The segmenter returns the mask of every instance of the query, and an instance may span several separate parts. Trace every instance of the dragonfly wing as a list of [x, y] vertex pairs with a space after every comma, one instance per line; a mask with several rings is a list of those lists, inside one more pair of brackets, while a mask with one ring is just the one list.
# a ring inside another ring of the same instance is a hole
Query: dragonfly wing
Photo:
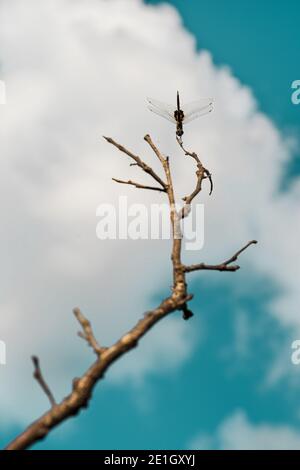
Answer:
[[201, 111], [200, 111], [193, 113], [186, 118], [186, 117], [184, 118], [183, 123], [186, 124], [192, 121], [197, 118], [205, 115], [208, 114], [213, 111], [213, 107], [211, 106], [208, 107], [208, 108]]
[[195, 119], [206, 114], [210, 113], [213, 109], [213, 100], [210, 98], [203, 98], [199, 100], [188, 104], [183, 107], [184, 114], [184, 118], [183, 122], [186, 123], [190, 122]]
[[162, 117], [166, 119], [175, 124], [176, 122], [175, 118], [161, 110], [157, 108], [153, 107], [150, 104], [148, 107], [149, 110]]
[[176, 122], [174, 115], [174, 107], [171, 105], [155, 100], [151, 98], [147, 98], [148, 104], [148, 108], [149, 110], [170, 121], [173, 123], [177, 123]]

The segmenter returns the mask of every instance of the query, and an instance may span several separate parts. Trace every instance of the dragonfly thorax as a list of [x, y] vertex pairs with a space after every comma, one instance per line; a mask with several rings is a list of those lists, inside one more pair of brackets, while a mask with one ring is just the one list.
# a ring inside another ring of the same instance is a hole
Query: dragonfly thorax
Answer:
[[181, 110], [175, 110], [174, 113], [174, 117], [177, 122], [183, 122], [184, 118], [184, 112]]

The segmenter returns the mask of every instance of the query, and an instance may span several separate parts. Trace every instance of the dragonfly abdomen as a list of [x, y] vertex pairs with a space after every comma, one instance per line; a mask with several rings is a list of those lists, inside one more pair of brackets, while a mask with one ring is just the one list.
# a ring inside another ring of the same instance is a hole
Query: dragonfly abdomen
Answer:
[[182, 136], [184, 132], [183, 131], [183, 126], [181, 121], [177, 121], [176, 126], [176, 132], [177, 136], [181, 137]]

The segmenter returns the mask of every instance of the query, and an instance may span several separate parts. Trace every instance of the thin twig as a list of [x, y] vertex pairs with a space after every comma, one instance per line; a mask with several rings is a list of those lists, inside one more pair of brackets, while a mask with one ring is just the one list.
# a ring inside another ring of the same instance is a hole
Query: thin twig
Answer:
[[40, 366], [39, 358], [36, 356], [32, 356], [32, 360], [34, 367], [34, 371], [33, 375], [34, 377], [37, 381], [48, 398], [52, 407], [56, 405], [56, 402], [54, 397], [49, 387], [43, 377], [43, 375]]
[[188, 156], [189, 156], [193, 158], [196, 162], [197, 166], [197, 170], [196, 174], [197, 178], [197, 184], [195, 189], [191, 194], [190, 196], [186, 196], [186, 197], [182, 199], [185, 201], [187, 205], [191, 203], [192, 201], [197, 195], [201, 190], [202, 180], [208, 178], [208, 179], [210, 183], [210, 190], [209, 195], [211, 195], [213, 191], [213, 183], [212, 176], [208, 169], [203, 166], [198, 156], [195, 152], [191, 152], [186, 149], [183, 145], [182, 139], [177, 138], [176, 139], [179, 145], [187, 157]]
[[234, 272], [240, 269], [240, 265], [234, 265], [230, 264], [237, 260], [240, 254], [247, 249], [250, 245], [255, 244], [258, 242], [255, 240], [253, 240], [249, 242], [229, 259], [225, 261], [222, 263], [215, 265], [210, 265], [203, 263], [196, 264], [187, 266], [184, 266], [184, 271], [187, 273], [195, 271], [203, 270], [226, 271], [230, 272]]
[[155, 187], [143, 185], [138, 183], [131, 180], [127, 180], [127, 181], [114, 178], [112, 178], [112, 180], [118, 183], [123, 184], [132, 185], [136, 187], [137, 188], [150, 190], [162, 192], [166, 192], [166, 189], [162, 187]]
[[124, 153], [134, 160], [137, 166], [139, 166], [145, 172], [148, 174], [164, 188], [166, 188], [166, 184], [154, 171], [151, 167], [144, 162], [142, 161], [140, 157], [134, 154], [123, 146], [114, 141], [112, 138], [103, 136], [106, 141], [114, 146], [123, 153]]
[[74, 308], [73, 311], [74, 314], [81, 326], [83, 331], [82, 332], [78, 332], [78, 336], [85, 340], [88, 344], [94, 351], [97, 356], [100, 356], [106, 349], [107, 348], [100, 347], [95, 337], [92, 329], [91, 324], [89, 321], [83, 314], [79, 308]]

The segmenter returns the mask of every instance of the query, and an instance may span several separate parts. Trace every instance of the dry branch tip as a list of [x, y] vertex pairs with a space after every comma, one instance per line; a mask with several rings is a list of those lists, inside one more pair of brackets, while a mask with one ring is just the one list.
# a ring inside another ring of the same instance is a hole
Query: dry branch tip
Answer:
[[99, 356], [104, 352], [106, 348], [101, 347], [98, 343], [94, 335], [90, 321], [87, 319], [78, 307], [77, 307], [73, 309], [73, 312], [76, 318], [80, 324], [82, 328], [83, 331], [78, 332], [78, 336], [85, 340], [88, 344], [94, 351], [97, 356]]
[[240, 269], [240, 265], [232, 265], [233, 262], [237, 260], [240, 254], [242, 253], [250, 246], [258, 243], [257, 240], [251, 240], [244, 246], [233, 255], [232, 257], [225, 261], [219, 264], [214, 265], [210, 265], [203, 263], [196, 264], [188, 266], [184, 266], [184, 270], [186, 274], [187, 273], [202, 270], [220, 271], [223, 272], [225, 271], [230, 272], [235, 272]]
[[44, 379], [41, 369], [40, 364], [39, 358], [36, 356], [32, 356], [32, 360], [34, 367], [34, 371], [33, 376], [39, 384], [44, 392], [48, 398], [52, 407], [56, 405], [56, 402], [54, 397], [49, 387]]

